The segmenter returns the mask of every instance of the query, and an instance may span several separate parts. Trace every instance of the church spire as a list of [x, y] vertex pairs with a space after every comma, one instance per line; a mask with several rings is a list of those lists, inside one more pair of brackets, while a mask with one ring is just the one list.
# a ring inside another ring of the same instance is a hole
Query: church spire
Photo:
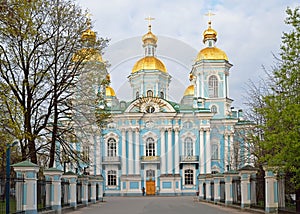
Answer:
[[152, 32], [151, 29], [151, 21], [155, 19], [150, 16], [144, 19], [148, 21], [148, 31], [143, 37], [142, 36], [143, 46], [145, 50], [145, 56], [155, 56], [155, 50], [156, 52], [157, 43], [156, 45], [158, 39], [157, 38]]
[[206, 29], [203, 33], [203, 43], [206, 44], [207, 47], [214, 47], [215, 43], [217, 40], [217, 32], [213, 29], [211, 27], [211, 17], [215, 15], [216, 14], [211, 13], [211, 11], [210, 11], [206, 14], [204, 15], [208, 16], [208, 29]]

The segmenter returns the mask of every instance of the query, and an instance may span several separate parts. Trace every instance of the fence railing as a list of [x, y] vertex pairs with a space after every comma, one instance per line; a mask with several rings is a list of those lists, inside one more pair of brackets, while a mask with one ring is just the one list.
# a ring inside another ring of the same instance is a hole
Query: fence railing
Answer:
[[[23, 213], [23, 209], [22, 205], [23, 199], [24, 183], [24, 179], [15, 178], [11, 178], [8, 180], [5, 178], [0, 178], [0, 214], [5, 213], [6, 213], [6, 193], [7, 195], [6, 183], [9, 182], [10, 189], [9, 194], [10, 201], [9, 206], [9, 213]], [[19, 201], [18, 205], [17, 201]]]

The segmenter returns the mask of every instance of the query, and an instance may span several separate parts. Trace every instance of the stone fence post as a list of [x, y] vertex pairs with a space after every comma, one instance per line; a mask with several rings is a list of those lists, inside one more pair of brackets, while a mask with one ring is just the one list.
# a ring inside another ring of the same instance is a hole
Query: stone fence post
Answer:
[[204, 187], [205, 179], [205, 175], [200, 175], [198, 176], [199, 186], [198, 185], [199, 193], [199, 199], [202, 200], [204, 199], [204, 191], [205, 193]]
[[83, 175], [79, 177], [78, 180], [81, 181], [82, 185], [82, 198], [81, 198], [82, 200], [82, 204], [86, 205], [87, 207], [88, 203], [88, 177], [87, 177]]
[[71, 208], [72, 206], [75, 210], [77, 207], [77, 202], [76, 198], [77, 194], [77, 178], [78, 178], [77, 174], [76, 174], [72, 172], [68, 172], [64, 174], [63, 173], [62, 178], [63, 178], [69, 182], [68, 202]]
[[215, 174], [213, 175], [214, 185], [214, 203], [216, 203], [220, 202], [221, 198], [221, 187], [220, 183], [222, 178], [223, 178], [223, 175], [221, 174]]
[[278, 213], [278, 183], [276, 177], [276, 176], [272, 170], [272, 169], [265, 167], [264, 166], [265, 174], [265, 212], [268, 213]]
[[[17, 206], [17, 212], [20, 211], [24, 211], [25, 213], [36, 214], [37, 212], [37, 173], [39, 170], [39, 166], [27, 160], [22, 162], [12, 165], [13, 168], [16, 173], [18, 178], [24, 179], [23, 187], [23, 191], [22, 193], [21, 188], [17, 190], [16, 189], [16, 194], [23, 194], [23, 197], [17, 197], [17, 202], [16, 200]], [[20, 201], [18, 199], [22, 199], [24, 200]], [[20, 185], [16, 186], [20, 188]]]
[[256, 173], [257, 171], [257, 169], [249, 165], [245, 166], [239, 170], [239, 174], [241, 178], [241, 208], [243, 208], [250, 207], [251, 203], [251, 185], [250, 181], [251, 175]]
[[54, 168], [44, 169], [44, 174], [46, 178], [47, 181], [51, 181], [50, 188], [50, 193], [48, 192], [46, 193], [47, 195], [50, 194], [50, 205], [52, 210], [55, 210], [56, 213], [61, 213], [61, 177], [63, 172], [61, 170]]
[[229, 171], [224, 173], [225, 187], [225, 204], [228, 205], [233, 204], [233, 186], [232, 182], [234, 177], [238, 176], [238, 172], [234, 171]]

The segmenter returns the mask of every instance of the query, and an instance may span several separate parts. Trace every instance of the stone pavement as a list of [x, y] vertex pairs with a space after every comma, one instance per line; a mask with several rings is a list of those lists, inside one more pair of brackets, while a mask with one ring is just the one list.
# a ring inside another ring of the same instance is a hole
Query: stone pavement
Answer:
[[106, 197], [104, 202], [102, 202], [88, 206], [89, 207], [80, 208], [75, 211], [67, 212], [74, 214], [158, 214], [191, 214], [195, 213], [200, 214], [224, 214], [228, 213], [232, 214], [241, 213], [246, 214], [251, 212], [244, 212], [240, 210], [206, 203], [198, 202], [194, 202], [192, 196], [178, 197], [144, 197]]

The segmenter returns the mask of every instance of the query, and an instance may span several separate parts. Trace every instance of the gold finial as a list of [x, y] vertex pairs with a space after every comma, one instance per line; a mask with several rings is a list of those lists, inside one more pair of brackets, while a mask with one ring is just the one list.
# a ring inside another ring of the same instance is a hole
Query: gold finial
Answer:
[[215, 15], [217, 15], [213, 13], [209, 10], [210, 11], [206, 14], [204, 15], [208, 16], [208, 22], [210, 28], [211, 26], [211, 17]]
[[151, 30], [151, 21], [156, 19], [154, 18], [149, 16], [146, 18], [144, 19], [148, 21], [148, 27], [150, 33]]

